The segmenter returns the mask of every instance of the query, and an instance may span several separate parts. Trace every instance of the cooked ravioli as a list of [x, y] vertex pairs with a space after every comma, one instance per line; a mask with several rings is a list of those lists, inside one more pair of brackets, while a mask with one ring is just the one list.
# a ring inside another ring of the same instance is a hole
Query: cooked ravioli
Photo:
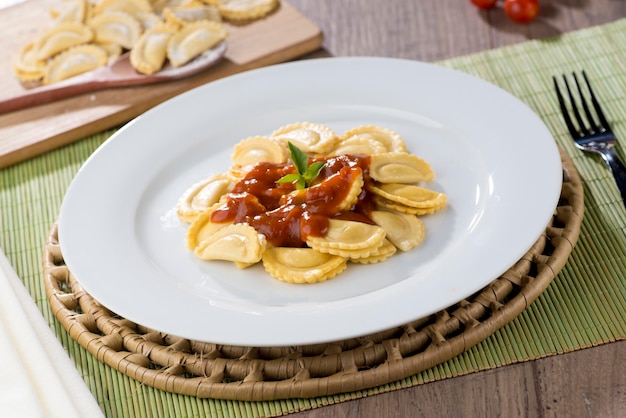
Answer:
[[383, 150], [374, 153], [397, 152], [406, 152], [407, 148], [405, 143], [401, 136], [396, 132], [389, 129], [373, 125], [365, 125], [347, 131], [340, 139], [340, 143], [345, 146], [346, 144], [357, 143], [368, 144], [372, 147]]
[[282, 163], [287, 161], [287, 155], [284, 148], [278, 142], [267, 137], [259, 136], [253, 136], [245, 139], [236, 144], [231, 158], [235, 166], [240, 167], [244, 167], [251, 166], [260, 162]]
[[396, 213], [387, 211], [373, 211], [371, 214], [372, 219], [381, 227], [386, 231], [386, 236], [394, 246], [403, 251], [407, 251], [417, 246], [423, 241], [425, 234], [425, 229], [422, 221], [417, 216], [400, 213]]
[[385, 236], [385, 230], [377, 226], [359, 222], [334, 219], [330, 219], [330, 223], [326, 235], [322, 236], [309, 236], [306, 243], [313, 248], [332, 249], [355, 250], [372, 247], [381, 244]]
[[434, 178], [434, 172], [427, 162], [413, 154], [405, 153], [387, 153], [372, 155], [370, 165], [370, 176], [375, 180], [384, 183], [416, 183], [424, 181], [432, 181]]
[[200, 214], [220, 201], [220, 198], [230, 191], [233, 187], [233, 183], [227, 175], [221, 174], [217, 174], [209, 177], [191, 186], [185, 192], [179, 199], [177, 206], [177, 214], [180, 219], [185, 222], [191, 222]]
[[187, 231], [186, 238], [187, 248], [193, 251], [205, 240], [219, 230], [233, 223], [215, 223], [211, 221], [211, 217], [214, 211], [219, 205], [219, 203], [212, 206], [193, 218]]
[[379, 241], [373, 242], [371, 246], [363, 248], [357, 249], [347, 249], [331, 247], [318, 246], [312, 247], [317, 251], [321, 253], [329, 254], [343, 257], [348, 259], [352, 261], [357, 260], [364, 260], [374, 256], [376, 254], [381, 254], [380, 249], [384, 243], [384, 239]]
[[381, 208], [384, 208], [395, 211], [407, 214], [416, 215], [427, 215], [432, 214], [444, 208], [445, 206], [445, 202], [441, 206], [422, 208], [418, 208], [401, 204], [384, 198], [375, 194], [373, 201]]
[[370, 184], [368, 188], [371, 192], [380, 196], [386, 199], [406, 206], [418, 208], [438, 208], [443, 207], [446, 203], [446, 195], [440, 192], [410, 184], [387, 183], [389, 184]]
[[388, 152], [387, 148], [380, 142], [368, 137], [362, 136], [351, 136], [353, 137], [338, 141], [336, 147], [329, 152], [328, 155], [341, 155], [345, 154], [356, 155], [373, 155]]
[[346, 259], [342, 257], [321, 253], [309, 248], [293, 248], [275, 247], [266, 250], [262, 258], [263, 264], [266, 271], [272, 276], [282, 281], [293, 283], [315, 283], [325, 281], [334, 277], [346, 268]]
[[[347, 186], [342, 201], [336, 203], [337, 209], [338, 212], [345, 211], [349, 211], [352, 207], [358, 203], [359, 196], [361, 195], [364, 182], [362, 170], [358, 168], [350, 168], [351, 177], [350, 175], [351, 181]], [[324, 182], [310, 187], [309, 192], [315, 195], [318, 189], [326, 187], [326, 181], [332, 181], [332, 176]], [[330, 202], [331, 198], [327, 198], [327, 201]]]
[[381, 245], [367, 256], [350, 258], [351, 262], [362, 264], [372, 264], [384, 261], [393, 255], [397, 252], [397, 248], [392, 242], [387, 239], [385, 239]]
[[201, 259], [206, 260], [220, 260], [231, 261], [241, 263], [255, 263], [260, 261], [265, 251], [267, 243], [265, 238], [262, 234], [258, 234], [254, 228], [246, 224], [232, 224], [220, 229], [213, 234], [203, 240], [194, 250], [194, 254]]
[[286, 145], [287, 142], [291, 142], [306, 153], [310, 153], [323, 155], [329, 151], [336, 143], [337, 137], [334, 131], [328, 127], [320, 124], [308, 122], [302, 122], [284, 126], [274, 131], [271, 136], [281, 141]]

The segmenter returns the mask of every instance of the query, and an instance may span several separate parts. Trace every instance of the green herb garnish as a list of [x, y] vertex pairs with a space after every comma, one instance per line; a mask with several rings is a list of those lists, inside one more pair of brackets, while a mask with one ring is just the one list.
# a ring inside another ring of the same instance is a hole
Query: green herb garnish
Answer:
[[308, 156], [301, 150], [290, 142], [287, 143], [290, 150], [291, 159], [298, 173], [287, 174], [275, 182], [278, 183], [289, 183], [296, 182], [296, 189], [301, 190], [307, 188], [310, 184], [319, 174], [325, 163], [323, 162], [313, 162], [310, 166], [308, 163]]

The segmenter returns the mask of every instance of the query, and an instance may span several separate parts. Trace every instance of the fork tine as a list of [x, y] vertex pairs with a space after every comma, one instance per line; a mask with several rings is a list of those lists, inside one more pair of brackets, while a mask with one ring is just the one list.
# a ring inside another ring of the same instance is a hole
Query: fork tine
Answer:
[[564, 98], [559, 88], [557, 78], [553, 76], [554, 85], [562, 114], [567, 127], [572, 137], [576, 138], [581, 136], [573, 124], [565, 103]]
[[[588, 135], [592, 133], [586, 126], [578, 109], [577, 102], [570, 88], [569, 84], [565, 75], [563, 75], [563, 78], [569, 98], [573, 113], [576, 119], [580, 129], [579, 135]], [[584, 104], [584, 97], [581, 95], [580, 99]]]
[[595, 119], [592, 115], [586, 99], [581, 88], [578, 77], [577, 77], [576, 73], [572, 73], [573, 78], [579, 95], [580, 101], [582, 105], [588, 122], [590, 127], [591, 133], [601, 132], [601, 128], [597, 125]]
[[597, 100], [590, 83], [584, 70], [583, 69], [582, 74], [584, 79], [591, 98], [592, 104], [597, 114], [601, 124], [601, 128], [605, 131], [610, 131], [610, 125], [605, 117], [601, 107]]

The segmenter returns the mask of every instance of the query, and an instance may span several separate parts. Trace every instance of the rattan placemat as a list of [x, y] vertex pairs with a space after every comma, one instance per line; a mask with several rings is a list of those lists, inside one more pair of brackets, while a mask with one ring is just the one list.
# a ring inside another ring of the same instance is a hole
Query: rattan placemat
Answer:
[[450, 359], [469, 349], [515, 318], [542, 293], [564, 265], [578, 239], [584, 208], [582, 183], [569, 158], [562, 152], [563, 182], [560, 200], [549, 225], [525, 256], [481, 291], [431, 316], [379, 333], [337, 342], [293, 347], [249, 347], [222, 345], [188, 340], [143, 327], [108, 310], [83, 289], [64, 262], [58, 241], [56, 225], [51, 232], [45, 248], [44, 262], [45, 284], [52, 311], [72, 337], [98, 359], [134, 379], [159, 389], [195, 397], [255, 401], [326, 396], [366, 389], [403, 379]]

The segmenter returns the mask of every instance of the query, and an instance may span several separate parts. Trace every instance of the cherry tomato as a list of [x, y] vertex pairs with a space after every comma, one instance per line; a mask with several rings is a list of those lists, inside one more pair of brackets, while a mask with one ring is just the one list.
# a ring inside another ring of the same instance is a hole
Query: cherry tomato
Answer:
[[512, 20], [518, 23], [527, 23], [535, 19], [539, 12], [539, 4], [538, 0], [505, 0], [504, 5], [504, 9], [507, 16]]
[[470, 0], [472, 4], [473, 4], [477, 7], [483, 9], [488, 9], [492, 8], [496, 5], [497, 1], [498, 0]]

